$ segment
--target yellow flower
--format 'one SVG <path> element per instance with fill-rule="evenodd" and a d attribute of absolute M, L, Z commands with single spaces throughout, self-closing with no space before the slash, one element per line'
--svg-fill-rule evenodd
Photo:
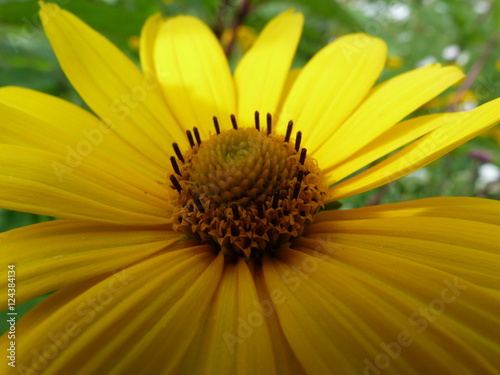
<path fill-rule="evenodd" d="M 128 40 L 128 45 L 131 49 L 135 51 L 139 50 L 140 42 L 139 37 L 137 36 L 131 36 Z"/>
<path fill-rule="evenodd" d="M 424 104 L 421 108 L 442 110 L 448 106 L 453 103 L 458 110 L 466 111 L 474 108 L 478 105 L 478 100 L 477 95 L 473 92 L 469 90 L 462 92 L 457 98 L 455 92 L 450 93 L 442 97 L 437 97 Z"/>
<path fill-rule="evenodd" d="M 243 51 L 247 51 L 252 45 L 255 41 L 257 37 L 254 29 L 248 26 L 244 25 L 239 25 L 236 29 L 236 40 L 240 46 Z M 234 33 L 232 29 L 227 29 L 222 33 L 221 40 L 221 44 L 225 47 L 230 43 Z"/>
<path fill-rule="evenodd" d="M 386 64 L 386 65 L 388 68 L 396 70 L 402 67 L 403 63 L 403 58 L 399 56 L 394 55 L 390 55 L 387 57 Z"/>
<path fill-rule="evenodd" d="M 289 72 L 304 21 L 301 14 L 288 11 L 271 20 L 232 74 L 220 45 L 207 26 L 193 17 L 179 16 L 164 20 L 158 14 L 147 21 L 140 37 L 141 71 L 107 40 L 71 14 L 52 4 L 41 4 L 43 26 L 63 70 L 93 113 L 51 96 L 18 87 L 0 88 L 0 203 L 2 207 L 65 218 L 6 232 L 1 240 L 2 296 L 6 296 L 7 263 L 16 264 L 16 303 L 55 291 L 17 323 L 14 340 L 3 334 L 1 350 L 14 351 L 16 368 L 3 366 L 5 372 L 29 374 L 306 374 L 494 374 L 497 370 L 500 348 L 498 338 L 500 298 L 499 251 L 500 202 L 471 198 L 437 198 L 354 209 L 316 212 L 322 205 L 386 184 L 427 164 L 500 121 L 499 99 L 466 113 L 444 113 L 404 120 L 410 113 L 464 77 L 457 68 L 432 65 L 405 73 L 374 87 L 386 61 L 386 43 L 363 33 L 344 36 L 321 49 L 302 70 Z M 356 171 L 400 148 L 383 161 L 351 177 Z"/>
<path fill-rule="evenodd" d="M 499 127 L 498 125 L 494 127 L 489 129 L 481 135 L 481 137 L 490 138 L 500 145 L 500 125 Z"/>
<path fill-rule="evenodd" d="M 243 50 L 244 51 L 248 50 L 251 47 L 255 41 L 257 37 L 257 35 L 254 29 L 248 26 L 244 25 L 239 25 L 236 32 L 237 39 Z"/>

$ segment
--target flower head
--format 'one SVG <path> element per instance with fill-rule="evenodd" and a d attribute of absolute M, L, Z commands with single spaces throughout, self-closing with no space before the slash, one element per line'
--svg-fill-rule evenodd
<path fill-rule="evenodd" d="M 261 132 L 259 112 L 255 112 L 255 128 L 238 129 L 236 118 L 232 117 L 233 129 L 221 133 L 218 120 L 214 118 L 217 134 L 202 144 L 197 128 L 194 128 L 196 144 L 189 129 L 187 133 L 191 148 L 184 156 L 174 143 L 174 149 L 181 164 L 180 168 L 175 157 L 171 157 L 174 173 L 169 176 L 177 195 L 173 200 L 176 208 L 173 214 L 174 229 L 189 235 L 194 235 L 203 242 L 212 244 L 228 257 L 241 256 L 248 261 L 270 255 L 283 246 L 288 246 L 292 240 L 299 237 L 321 207 L 327 190 L 315 161 L 306 156 L 308 150 L 300 147 L 301 137 L 300 131 L 292 145 L 290 137 L 294 124 L 290 122 L 285 137 L 272 134 L 272 115 L 267 115 L 266 130 Z"/>
<path fill-rule="evenodd" d="M 43 26 L 64 72 L 93 113 L 54 97 L 15 87 L 0 88 L 0 204 L 6 208 L 45 214 L 64 219 L 9 231 L 2 240 L 2 258 L 16 264 L 19 301 L 56 291 L 23 317 L 18 327 L 17 368 L 25 373 L 64 374 L 216 374 L 436 373 L 494 374 L 500 352 L 498 342 L 500 277 L 498 271 L 499 202 L 470 198 L 435 198 L 348 210 L 322 210 L 338 200 L 378 187 L 418 169 L 500 121 L 500 100 L 493 101 L 468 112 L 437 114 L 404 120 L 411 113 L 464 77 L 458 68 L 428 65 L 375 85 L 386 61 L 386 44 L 379 39 L 360 33 L 341 37 L 318 52 L 301 70 L 290 70 L 303 23 L 302 14 L 287 10 L 269 22 L 232 73 L 218 40 L 203 22 L 183 15 L 166 19 L 157 14 L 146 21 L 140 40 L 141 71 L 112 44 L 73 15 L 52 4 L 41 4 Z M 6 333 L 1 345 L 10 344 Z M 383 161 L 365 168 L 386 155 Z"/>

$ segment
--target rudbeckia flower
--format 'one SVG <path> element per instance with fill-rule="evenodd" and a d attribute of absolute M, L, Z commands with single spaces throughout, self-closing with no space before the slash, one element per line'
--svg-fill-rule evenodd
<path fill-rule="evenodd" d="M 3 366 L 15 374 L 498 374 L 500 311 L 499 202 L 470 198 L 437 198 L 344 210 L 329 210 L 338 200 L 382 186 L 427 164 L 500 121 L 500 100 L 495 100 L 469 112 L 436 114 L 406 119 L 414 110 L 464 78 L 458 68 L 430 65 L 377 84 L 386 60 L 386 45 L 380 39 L 360 33 L 344 36 L 321 49 L 301 70 L 290 70 L 304 20 L 301 14 L 288 10 L 270 21 L 232 73 L 218 40 L 203 22 L 187 15 L 164 19 L 158 14 L 147 20 L 140 38 L 140 69 L 106 39 L 71 14 L 52 4 L 42 4 L 41 15 L 45 32 L 64 71 L 91 111 L 48 95 L 13 86 L 0 89 L 0 205 L 5 208 L 64 218 L 6 232 L 1 244 L 2 272 L 6 273 L 8 263 L 16 266 L 17 303 L 54 292 L 17 322 L 14 342 L 5 334 L 2 338 L 3 354 L 14 346 L 15 368 Z"/>

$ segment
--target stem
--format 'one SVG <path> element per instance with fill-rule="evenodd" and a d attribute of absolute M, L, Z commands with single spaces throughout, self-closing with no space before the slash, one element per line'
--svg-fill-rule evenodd
<path fill-rule="evenodd" d="M 380 203 L 388 191 L 394 186 L 395 182 L 391 182 L 381 187 L 378 192 L 373 195 L 366 203 L 365 206 L 371 206 L 380 204 Z"/>
<path fill-rule="evenodd" d="M 215 22 L 213 29 L 214 32 L 218 39 L 220 39 L 224 29 L 224 20 L 227 10 L 227 8 L 230 4 L 231 0 L 222 0 L 218 8 L 218 9 Z"/>
<path fill-rule="evenodd" d="M 475 189 L 475 183 L 479 176 L 479 168 L 483 163 L 480 162 L 476 160 L 474 160 L 474 164 L 470 174 L 468 188 L 470 188 L 466 190 L 470 190 L 465 192 L 464 196 L 474 196 L 476 192 Z"/>
<path fill-rule="evenodd" d="M 233 48 L 236 38 L 236 34 L 237 28 L 241 25 L 248 14 L 251 8 L 250 4 L 250 0 L 243 0 L 236 14 L 235 18 L 233 22 L 232 29 L 231 38 L 225 50 L 225 55 L 229 58 Z"/>
<path fill-rule="evenodd" d="M 499 35 L 495 34 L 494 33 L 488 42 L 481 55 L 473 65 L 469 71 L 466 78 L 456 92 L 445 112 L 453 112 L 457 111 L 457 106 L 462 100 L 466 93 L 470 88 L 480 73 L 486 62 L 488 58 L 494 49 L 499 40 Z"/>

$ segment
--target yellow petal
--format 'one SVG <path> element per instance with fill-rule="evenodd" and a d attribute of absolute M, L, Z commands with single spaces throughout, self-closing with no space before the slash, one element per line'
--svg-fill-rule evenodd
<path fill-rule="evenodd" d="M 111 43 L 72 14 L 60 9 L 57 5 L 41 3 L 40 16 L 47 36 L 62 68 L 69 80 L 91 109 L 102 119 L 113 127 L 120 136 L 140 153 L 144 159 L 143 168 L 150 169 L 161 176 L 168 164 L 169 145 L 174 141 L 187 145 L 183 132 L 165 106 L 158 83 L 154 78 L 143 74 L 128 58 Z"/>
<path fill-rule="evenodd" d="M 61 155 L 31 148 L 1 144 L 0 149 L 0 206 L 9 209 L 42 214 L 64 218 L 70 218 L 120 224 L 137 225 L 152 225 L 170 222 L 170 213 L 172 209 L 170 203 L 139 188 L 126 178 L 118 178 L 107 172 L 75 159 L 68 165 L 68 159 Z"/>
<path fill-rule="evenodd" d="M 296 69 L 292 69 L 288 74 L 285 82 L 283 88 L 281 95 L 279 104 L 277 109 L 278 113 L 281 113 L 284 104 L 296 80 L 302 71 L 301 67 Z"/>
<path fill-rule="evenodd" d="M 316 332 L 331 332 L 334 338 L 318 336 L 326 347 L 328 340 L 335 341 L 329 347 L 340 348 L 349 363 L 338 370 L 345 373 L 382 372 L 389 374 L 453 373 L 457 367 L 463 374 L 494 373 L 496 360 L 500 353 L 496 329 L 500 322 L 496 312 L 500 306 L 500 288 L 498 240 L 500 203 L 472 198 L 467 199 L 453 198 L 438 198 L 344 211 L 328 211 L 319 214 L 316 222 L 306 229 L 305 235 L 294 242 L 293 247 L 299 251 L 284 250 L 274 262 L 275 272 L 265 279 L 276 288 L 280 279 L 286 298 L 295 298 L 298 306 L 316 306 L 308 310 L 296 308 L 290 326 L 286 324 L 292 315 L 277 307 L 284 331 L 297 354 L 309 344 L 294 338 L 295 332 L 311 323 Z M 309 362 L 309 357 L 299 357 L 308 371 L 315 373 L 329 369 L 328 373 L 338 369 L 338 361 L 333 359 L 337 351 L 332 348 L 332 352 Z M 351 331 L 351 339 L 343 339 L 344 330 Z M 317 308 L 320 303 L 326 306 L 322 309 Z"/>
<path fill-rule="evenodd" d="M 331 199 L 335 200 L 363 192 L 398 179 L 435 160 L 446 153 L 464 143 L 500 121 L 500 99 L 496 99 L 469 112 L 451 113 L 443 117 L 443 125 L 375 166 L 331 188 Z"/>
<path fill-rule="evenodd" d="M 333 134 L 342 123 L 354 110 L 365 97 L 383 69 L 387 47 L 382 40 L 363 34 L 351 34 L 339 38 L 319 51 L 307 64 L 302 70 L 295 82 L 280 114 L 277 129 L 279 133 L 285 133 L 288 121 L 294 120 L 294 132 L 299 130 L 303 131 L 304 144 L 310 154 Z"/>
<path fill-rule="evenodd" d="M 168 226 L 164 228 L 138 229 L 134 227 L 104 225 L 100 223 L 82 222 L 74 220 L 57 220 L 16 229 L 3 234 L 0 250 L 0 258 L 16 265 L 22 276 L 17 280 L 18 304 L 76 282 L 89 279 L 108 272 L 120 269 L 136 261 L 147 257 L 171 244 L 180 238 L 180 233 L 175 233 Z"/>
<path fill-rule="evenodd" d="M 416 200 L 405 202 L 379 205 L 346 210 L 342 210 L 322 211 L 315 216 L 314 223 L 319 223 L 324 221 L 345 220 L 373 219 L 377 218 L 410 217 L 420 216 L 427 217 L 433 217 L 452 218 L 482 222 L 500 225 L 500 202 L 494 200 L 466 197 L 437 197 Z"/>
<path fill-rule="evenodd" d="M 0 110 L 2 117 L 0 124 L 0 143 L 30 147 L 64 156 L 66 161 L 65 166 L 71 169 L 77 164 L 86 163 L 97 169 L 103 169 L 109 174 L 121 179 L 126 179 L 140 188 L 160 197 L 166 197 L 165 190 L 158 182 L 158 176 L 147 168 L 143 168 L 143 163 L 150 164 L 140 153 L 118 135 L 115 130 L 88 112 L 73 104 L 52 96 L 31 90 L 17 87 L 2 87 L 0 91 Z M 160 181 L 166 180 L 164 173 Z"/>
<path fill-rule="evenodd" d="M 235 114 L 236 104 L 233 82 L 225 55 L 218 41 L 210 29 L 202 22 L 195 18 L 188 16 L 177 16 L 167 20 L 161 25 L 156 40 L 154 57 L 157 75 L 169 106 L 178 121 L 187 129 L 197 126 L 202 136 L 207 137 L 209 132 L 215 133 L 212 120 L 213 115 L 218 117 L 221 128 L 230 129 L 230 114 Z"/>
<path fill-rule="evenodd" d="M 147 72 L 154 75 L 155 73 L 154 48 L 158 32 L 163 22 L 163 17 L 159 12 L 148 18 L 143 27 L 141 31 L 140 42 L 140 56 L 141 64 L 143 72 Z"/>
<path fill-rule="evenodd" d="M 276 289 L 269 290 L 266 283 L 262 266 L 254 267 L 253 274 L 256 286 L 261 300 L 262 306 L 266 306 L 266 311 L 273 310 L 272 314 L 267 312 L 266 317 L 266 322 L 272 338 L 273 350 L 276 360 L 276 368 L 278 374 L 283 374 L 306 375 L 307 373 L 297 359 L 284 334 L 276 312 L 276 306 L 281 304 L 286 303 L 286 298 L 280 290 Z M 273 305 L 269 304 L 270 301 Z"/>
<path fill-rule="evenodd" d="M 226 374 L 276 374 L 277 360 L 273 352 L 268 324 L 268 317 L 273 313 L 274 307 L 271 301 L 261 302 L 247 264 L 241 258 L 235 263 L 230 263 L 226 265 L 216 293 L 195 340 L 183 361 L 183 365 L 179 368 L 178 373 L 207 375 Z"/>
<path fill-rule="evenodd" d="M 216 257 L 207 245 L 174 251 L 148 259 L 113 275 L 107 275 L 85 283 L 78 283 L 55 293 L 38 305 L 23 318 L 23 324 L 19 326 L 19 336 L 30 345 L 19 346 L 18 366 L 32 367 L 33 351 L 44 353 L 46 346 L 60 345 L 53 348 L 59 353 L 47 363 L 44 374 L 65 374 L 73 373 L 90 374 L 94 373 L 119 374 L 141 373 L 146 374 L 175 373 L 172 368 L 183 358 L 186 349 L 193 339 L 215 290 L 223 269 L 223 256 Z M 143 361 L 146 356 L 149 360 Z"/>
<path fill-rule="evenodd" d="M 492 328 L 498 326 L 499 320 L 495 313 L 500 303 L 487 291 L 452 274 L 385 252 L 383 240 L 377 247 L 350 246 L 336 243 L 336 239 L 325 234 L 312 236 L 308 247 L 296 245 L 298 251 L 285 250 L 275 262 L 275 274 L 268 278 L 273 287 L 281 287 L 292 305 L 277 306 L 281 322 L 290 321 L 289 326 L 283 323 L 283 329 L 308 373 L 369 373 L 378 370 L 388 374 L 452 373 L 458 367 L 463 374 L 493 373 L 495 359 L 500 351 Z M 333 247 L 332 254 L 320 253 L 317 248 Z M 307 348 L 314 336 L 314 356 Z M 407 239 L 405 249 L 412 250 L 412 239 Z M 429 256 L 437 249 L 427 248 Z M 304 331 L 308 329 L 312 331 L 307 337 Z M 285 307 L 293 311 L 286 312 Z M 302 329 L 303 335 L 297 335 Z"/>
<path fill-rule="evenodd" d="M 494 235 L 498 232 L 498 225 L 461 219 L 434 217 L 413 217 L 395 217 L 375 219 L 368 219 L 337 221 L 326 221 L 316 223 L 305 229 L 306 237 L 311 237 L 317 233 L 355 233 L 381 235 L 425 240 L 436 242 L 432 250 L 437 250 L 440 243 L 460 246 L 473 249 L 498 253 L 498 236 Z"/>
<path fill-rule="evenodd" d="M 339 164 L 326 166 L 326 168 L 321 168 L 328 185 L 335 183 L 352 174 L 376 160 L 426 134 L 442 125 L 449 116 L 446 114 L 433 114 L 422 116 L 404 121 L 396 125 L 361 149 Z"/>
<path fill-rule="evenodd" d="M 473 282 L 477 285 L 500 291 L 500 276 L 497 271 L 500 258 L 497 233 L 500 226 L 500 202 L 491 200 L 476 198 L 467 198 L 443 197 L 423 199 L 407 202 L 375 206 L 349 210 L 327 211 L 318 214 L 306 237 L 313 238 L 321 233 L 328 233 L 327 238 L 341 246 L 345 244 L 368 247 L 377 251 L 383 251 L 447 271 Z M 393 228 L 389 228 L 391 223 L 400 223 Z"/>
<path fill-rule="evenodd" d="M 252 123 L 254 118 L 254 112 L 258 111 L 264 116 L 268 113 L 275 114 L 282 92 L 300 37 L 303 25 L 303 14 L 288 10 L 271 20 L 262 31 L 250 50 L 245 54 L 235 70 L 234 77 L 238 103 L 238 118 L 243 123 Z"/>
<path fill-rule="evenodd" d="M 380 136 L 409 114 L 456 82 L 463 78 L 463 73 L 456 67 L 442 67 L 429 65 L 429 66 L 408 72 L 395 77 L 375 87 L 356 111 L 330 138 L 326 139 L 323 145 L 314 153 L 314 157 L 318 160 L 323 168 L 327 168 L 331 165 L 339 164 Z"/>
<path fill-rule="evenodd" d="M 331 295 L 327 295 L 316 288 L 316 283 L 311 283 L 311 276 L 318 276 L 318 262 L 312 257 L 306 261 L 306 269 L 310 265 L 317 269 L 309 275 L 304 273 L 304 264 L 295 261 L 290 255 L 294 253 L 300 254 L 294 250 L 284 249 L 278 258 L 264 258 L 263 265 L 264 276 L 269 290 L 279 290 L 283 295 L 285 302 L 276 306 L 277 314 L 285 336 L 302 366 L 307 374 L 354 373 L 356 363 L 351 360 L 363 353 L 362 348 L 368 344 L 358 341 L 358 328 L 360 336 L 365 331 L 362 327 L 349 327 L 346 311 L 341 306 L 333 307 L 338 304 L 338 299 Z M 336 290 L 335 280 L 331 274 L 331 279 L 325 287 Z M 347 344 L 354 341 L 357 345 L 350 345 L 347 351 Z M 296 272 L 293 267 L 299 267 Z M 303 275 L 301 279 L 299 272 Z"/>

